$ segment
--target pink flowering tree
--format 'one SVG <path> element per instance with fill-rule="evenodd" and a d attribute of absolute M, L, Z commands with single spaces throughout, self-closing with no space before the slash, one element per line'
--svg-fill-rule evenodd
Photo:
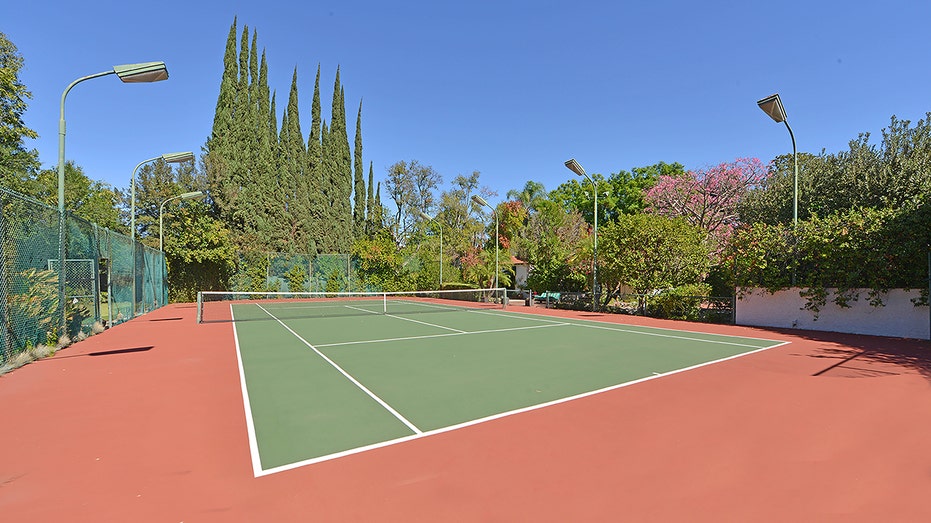
<path fill-rule="evenodd" d="M 688 171 L 681 174 L 660 176 L 655 186 L 647 191 L 644 198 L 650 212 L 671 217 L 682 217 L 691 224 L 709 232 L 716 244 L 715 251 L 722 249 L 738 221 L 738 203 L 741 197 L 751 189 L 759 186 L 769 171 L 758 158 L 742 158 L 734 161 L 695 171 Z"/>

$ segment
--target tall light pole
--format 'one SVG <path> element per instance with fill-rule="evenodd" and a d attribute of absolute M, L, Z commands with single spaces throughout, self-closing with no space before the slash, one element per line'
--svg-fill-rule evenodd
<path fill-rule="evenodd" d="M 787 120 L 785 110 L 778 93 L 757 101 L 758 106 L 777 123 L 784 123 L 789 132 L 792 143 L 794 164 L 793 201 L 793 226 L 797 226 L 798 216 L 798 167 L 796 143 L 793 132 Z"/>
<path fill-rule="evenodd" d="M 144 164 L 161 159 L 169 163 L 177 163 L 195 160 L 192 152 L 188 152 L 168 153 L 139 162 L 133 170 L 131 180 L 131 208 L 130 212 L 131 232 L 132 258 L 133 268 L 132 273 L 133 277 L 132 296 L 132 313 L 131 317 L 135 317 L 136 313 L 136 250 L 135 235 L 136 231 L 135 216 L 135 180 L 137 170 Z"/>
<path fill-rule="evenodd" d="M 575 159 L 571 159 L 565 162 L 566 167 L 578 175 L 586 178 L 592 184 L 594 196 L 594 224 L 593 233 L 594 237 L 593 254 L 593 297 L 592 310 L 596 312 L 599 299 L 599 293 L 597 279 L 597 263 L 598 241 L 598 189 L 596 184 L 592 178 L 590 178 L 580 164 Z"/>
<path fill-rule="evenodd" d="M 777 123 L 784 123 L 789 132 L 792 143 L 793 151 L 794 168 L 793 187 L 793 237 L 797 233 L 798 213 L 798 163 L 796 142 L 791 128 L 788 122 L 784 107 L 778 92 L 763 99 L 757 101 L 758 106 Z M 791 279 L 791 283 L 794 287 L 796 283 L 796 270 L 793 268 Z M 797 242 L 797 237 L 794 237 L 793 242 Z"/>
<path fill-rule="evenodd" d="M 426 221 L 434 221 L 438 225 L 440 233 L 439 264 L 439 283 L 440 289 L 442 289 L 443 281 L 443 262 L 444 264 L 443 250 L 442 223 L 434 218 L 432 218 L 428 215 L 422 211 L 418 210 L 417 212 L 420 217 Z"/>
<path fill-rule="evenodd" d="M 496 209 L 491 206 L 480 195 L 473 195 L 471 199 L 477 204 L 487 207 L 492 210 L 495 220 L 495 263 L 494 284 L 494 288 L 498 289 L 499 256 L 499 250 L 498 246 L 499 240 L 499 228 L 498 215 Z"/>
<path fill-rule="evenodd" d="M 62 335 L 66 334 L 65 330 L 67 325 L 65 301 L 65 290 L 66 276 L 65 272 L 66 253 L 65 198 L 65 144 L 66 128 L 64 112 L 66 97 L 69 92 L 74 86 L 83 81 L 108 75 L 115 74 L 125 83 L 144 83 L 160 81 L 168 79 L 168 71 L 164 62 L 148 62 L 113 66 L 112 70 L 105 71 L 79 78 L 70 83 L 62 93 L 60 104 L 59 138 L 58 147 L 58 201 L 59 223 L 59 300 L 62 313 L 61 318 Z"/>
<path fill-rule="evenodd" d="M 195 191 L 191 192 L 188 192 L 169 198 L 162 202 L 159 208 L 159 250 L 164 252 L 163 245 L 163 222 L 164 206 L 169 202 L 178 199 L 182 200 L 197 199 L 202 198 L 206 196 L 206 192 L 202 191 Z"/>

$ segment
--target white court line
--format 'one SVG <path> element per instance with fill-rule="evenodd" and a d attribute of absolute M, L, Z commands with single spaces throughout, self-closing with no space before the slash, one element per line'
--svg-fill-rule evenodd
<path fill-rule="evenodd" d="M 611 327 L 618 324 L 606 322 L 600 322 L 596 320 L 574 320 L 582 323 L 568 322 L 562 322 L 540 318 L 530 313 L 516 313 L 524 316 L 511 316 L 511 314 L 502 314 L 489 311 L 477 310 L 468 311 L 477 314 L 487 314 L 502 317 L 515 317 L 523 319 L 557 323 L 563 323 L 579 327 L 590 328 L 645 335 L 678 339 L 701 342 L 755 348 L 759 347 L 754 345 L 686 336 L 648 332 L 626 328 Z M 671 329 L 667 328 L 645 326 L 644 329 L 659 330 L 692 334 L 753 340 L 784 344 L 791 343 L 786 341 L 758 338 L 727 334 L 709 333 Z"/>
<path fill-rule="evenodd" d="M 468 332 L 440 325 L 433 324 L 409 318 L 406 318 L 390 314 L 385 313 L 384 316 L 387 316 L 402 320 L 408 321 L 424 325 L 447 330 L 459 333 L 466 333 Z M 380 313 L 347 305 L 344 307 L 365 312 L 382 315 L 382 313 Z"/>
<path fill-rule="evenodd" d="M 263 473 L 258 447 L 254 421 L 252 413 L 251 404 L 246 383 L 245 374 L 234 313 L 232 304 L 230 304 L 230 313 L 232 321 L 234 340 L 238 364 L 247 429 L 254 476 L 257 477 Z"/>
<path fill-rule="evenodd" d="M 261 309 L 312 350 L 374 400 L 387 410 L 416 434 L 422 434 L 422 431 L 393 408 L 337 364 L 321 352 L 313 345 L 307 341 L 288 326 L 282 321 L 269 312 L 259 304 L 255 304 Z"/>
<path fill-rule="evenodd" d="M 494 329 L 479 331 L 463 331 L 450 333 L 391 338 L 371 340 L 365 340 L 324 344 L 318 344 L 317 348 L 351 345 L 413 340 L 446 337 L 469 335 L 492 333 L 526 330 L 562 326 L 569 326 L 569 323 L 559 323 L 555 324 L 541 325 L 523 327 Z"/>
<path fill-rule="evenodd" d="M 269 475 L 371 450 L 464 428 L 498 419 L 584 398 L 652 380 L 688 371 L 757 353 L 790 343 L 782 342 L 770 347 L 759 348 L 755 350 L 658 374 L 654 374 L 635 380 L 543 403 L 509 411 L 413 435 L 382 442 L 288 464 L 261 471 L 256 477 Z"/>

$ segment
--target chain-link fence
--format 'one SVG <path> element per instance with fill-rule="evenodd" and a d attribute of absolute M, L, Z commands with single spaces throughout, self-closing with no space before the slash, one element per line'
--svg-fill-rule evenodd
<path fill-rule="evenodd" d="M 238 291 L 325 292 L 379 291 L 362 285 L 355 260 L 348 254 L 323 254 L 315 256 L 298 253 L 253 252 L 240 254 L 237 273 L 231 278 L 229 290 Z"/>
<path fill-rule="evenodd" d="M 0 365 L 18 353 L 41 344 L 54 346 L 63 334 L 73 339 L 81 332 L 89 333 L 95 323 L 112 325 L 162 306 L 167 302 L 166 266 L 163 253 L 130 240 L 127 236 L 100 227 L 83 219 L 68 215 L 64 221 L 64 286 L 60 288 L 61 254 L 59 247 L 59 211 L 36 200 L 0 187 L 0 324 Z"/>

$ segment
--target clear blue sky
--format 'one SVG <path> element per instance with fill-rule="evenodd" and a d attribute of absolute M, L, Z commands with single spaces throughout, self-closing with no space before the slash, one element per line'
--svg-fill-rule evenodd
<path fill-rule="evenodd" d="M 443 174 L 445 188 L 456 175 L 480 171 L 483 184 L 498 192 L 499 199 L 532 178 L 550 189 L 574 176 L 562 163 L 573 156 L 590 172 L 610 173 L 666 161 L 697 169 L 741 157 L 758 157 L 765 162 L 792 150 L 788 132 L 757 109 L 756 100 L 779 91 L 801 152 L 840 151 L 861 132 L 871 132 L 876 144 L 891 115 L 915 121 L 931 110 L 931 3 L 926 0 L 761 2 L 737 0 L 485 1 L 258 1 L 54 2 L 4 2 L 0 8 L 0 30 L 8 35 L 26 60 L 21 79 L 33 93 L 24 121 L 41 136 L 27 145 L 37 148 L 45 168 L 56 165 L 59 104 L 62 91 L 72 80 L 119 64 L 162 60 L 168 64 L 170 80 L 153 84 L 123 84 L 113 75 L 75 86 L 66 100 L 67 155 L 91 177 L 125 189 L 136 163 L 164 152 L 199 150 L 210 132 L 219 85 L 226 37 L 233 19 L 258 31 L 258 44 L 267 51 L 270 87 L 278 93 L 279 122 L 295 66 L 298 70 L 302 132 L 308 133 L 315 70 L 321 64 L 324 113 L 327 117 L 336 67 L 340 66 L 351 130 L 360 99 L 363 105 L 364 162 L 372 161 L 378 181 L 393 162 L 415 159 Z"/>

